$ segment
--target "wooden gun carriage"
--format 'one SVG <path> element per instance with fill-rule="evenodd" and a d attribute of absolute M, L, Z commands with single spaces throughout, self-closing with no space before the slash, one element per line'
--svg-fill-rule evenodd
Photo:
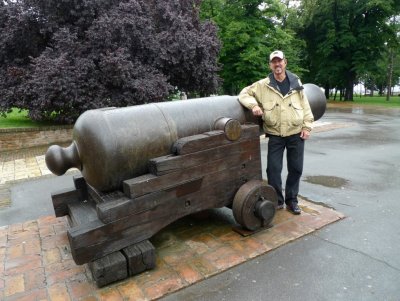
<path fill-rule="evenodd" d="M 274 217 L 277 200 L 276 191 L 262 180 L 260 149 L 260 128 L 249 112 L 241 106 L 236 97 L 225 96 L 145 105 L 119 109 L 94 110 L 83 113 L 74 126 L 73 143 L 67 149 L 52 145 L 46 154 L 46 162 L 50 170 L 59 175 L 71 167 L 80 168 L 82 175 L 74 176 L 74 188 L 51 194 L 56 216 L 69 216 L 70 227 L 67 233 L 74 261 L 78 264 L 88 263 L 98 287 L 103 286 L 155 267 L 155 251 L 149 239 L 164 227 L 184 216 L 208 209 L 226 207 L 231 208 L 236 221 L 244 228 L 253 231 L 268 226 Z M 318 118 L 323 115 L 325 108 L 325 98 L 311 85 L 311 97 L 316 93 L 317 105 L 310 101 L 313 112 Z"/>

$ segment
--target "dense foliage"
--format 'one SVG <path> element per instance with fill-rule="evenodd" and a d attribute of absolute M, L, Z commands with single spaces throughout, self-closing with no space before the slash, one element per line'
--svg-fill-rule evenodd
<path fill-rule="evenodd" d="M 353 100 L 353 86 L 361 79 L 371 78 L 372 74 L 382 74 L 386 77 L 386 71 L 378 67 L 393 46 L 398 49 L 398 39 L 395 32 L 389 23 L 390 17 L 399 12 L 397 2 L 388 0 L 329 0 L 323 1 L 303 0 L 303 25 L 302 36 L 307 43 L 308 65 L 311 75 L 315 77 L 315 82 L 323 86 L 328 90 L 333 87 L 345 90 L 345 100 Z M 386 60 L 385 67 L 390 63 Z"/>
<path fill-rule="evenodd" d="M 269 0 L 265 1 L 255 0 L 202 0 L 202 18 L 213 20 L 218 25 L 220 38 L 223 45 L 220 56 L 222 69 L 220 74 L 224 81 L 223 87 L 225 93 L 236 93 L 244 86 L 264 76 L 269 72 L 267 55 L 274 49 L 281 49 L 286 53 L 288 60 L 288 68 L 301 76 L 304 82 L 310 82 L 323 86 L 328 96 L 330 90 L 343 91 L 346 99 L 351 100 L 353 96 L 353 86 L 360 81 L 382 91 L 389 85 L 397 85 L 400 74 L 399 22 L 393 17 L 399 15 L 400 0 L 328 0 L 324 1 L 310 0 Z"/>
<path fill-rule="evenodd" d="M 217 24 L 219 31 L 219 36 L 223 46 L 220 54 L 219 61 L 222 67 L 220 74 L 223 79 L 223 93 L 235 94 L 239 92 L 243 87 L 264 77 L 270 72 L 268 66 L 269 54 L 276 49 L 283 49 L 289 61 L 288 69 L 300 74 L 303 70 L 300 65 L 300 60 L 302 45 L 294 36 L 292 31 L 283 22 L 286 17 L 287 8 L 278 0 L 270 0 L 266 1 L 256 0 L 238 0 L 234 1 L 216 0 L 204 0 L 202 3 L 202 18 L 212 20 Z"/>
<path fill-rule="evenodd" d="M 354 84 L 361 81 L 370 89 L 379 89 L 383 94 L 387 87 L 398 84 L 400 73 L 400 49 L 399 44 L 400 0 L 300 0 L 61 0 L 0 0 L 0 115 L 14 107 L 28 110 L 33 120 L 50 120 L 72 123 L 84 110 L 108 106 L 124 106 L 164 100 L 176 90 L 203 95 L 217 92 L 236 94 L 245 86 L 268 75 L 268 54 L 275 49 L 284 50 L 288 60 L 288 69 L 300 75 L 304 82 L 311 82 L 324 87 L 327 95 L 331 89 L 344 91 L 346 100 L 352 100 Z"/>
<path fill-rule="evenodd" d="M 215 93 L 219 83 L 217 59 L 220 48 L 215 26 L 209 22 L 201 22 L 199 18 L 199 0 L 37 0 L 18 0 L 0 4 L 0 112 L 5 112 L 14 107 L 28 109 L 30 117 L 35 120 L 53 119 L 60 122 L 73 122 L 84 110 L 108 106 L 124 106 L 165 100 L 174 89 L 201 94 Z"/>

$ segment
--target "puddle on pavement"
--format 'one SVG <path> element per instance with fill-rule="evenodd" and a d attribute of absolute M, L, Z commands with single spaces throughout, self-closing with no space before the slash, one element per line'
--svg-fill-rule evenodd
<path fill-rule="evenodd" d="M 332 176 L 325 176 L 319 175 L 321 176 L 307 176 L 304 180 L 304 181 L 312 184 L 321 185 L 326 187 L 335 188 L 339 188 L 345 186 L 349 183 L 349 181 L 343 178 Z"/>

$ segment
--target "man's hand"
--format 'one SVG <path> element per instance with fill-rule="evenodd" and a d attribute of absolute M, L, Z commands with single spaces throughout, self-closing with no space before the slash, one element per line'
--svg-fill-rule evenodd
<path fill-rule="evenodd" d="M 309 139 L 310 135 L 310 132 L 308 130 L 304 129 L 301 131 L 300 138 L 301 138 L 305 140 Z"/>
<path fill-rule="evenodd" d="M 262 116 L 263 114 L 263 113 L 262 109 L 258 106 L 254 106 L 252 109 L 252 112 L 254 116 Z"/>

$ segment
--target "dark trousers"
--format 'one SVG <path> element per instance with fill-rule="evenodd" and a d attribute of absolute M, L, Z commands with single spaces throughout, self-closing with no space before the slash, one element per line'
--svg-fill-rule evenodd
<path fill-rule="evenodd" d="M 297 134 L 286 137 L 274 136 L 270 135 L 268 143 L 267 171 L 268 183 L 273 187 L 274 187 L 278 195 L 278 202 L 282 205 L 284 201 L 287 204 L 298 202 L 297 197 L 299 190 L 299 184 L 303 169 L 304 155 L 304 140 L 300 138 L 300 134 Z M 285 188 L 285 198 L 283 197 L 281 176 L 283 161 L 283 155 L 286 148 L 287 164 L 288 173 Z"/>

